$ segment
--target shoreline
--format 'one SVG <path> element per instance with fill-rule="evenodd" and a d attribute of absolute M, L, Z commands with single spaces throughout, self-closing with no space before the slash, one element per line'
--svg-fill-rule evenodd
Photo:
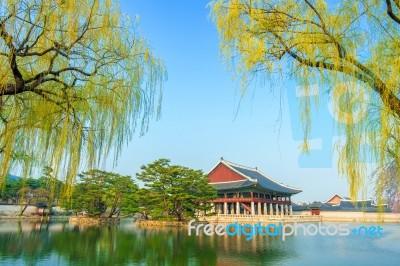
<path fill-rule="evenodd" d="M 321 211 L 320 215 L 323 222 L 354 222 L 377 223 L 400 223 L 400 213 L 395 213 L 363 212 L 341 212 L 325 211 Z"/>
<path fill-rule="evenodd" d="M 138 221 L 134 221 L 135 226 L 139 228 L 172 228 L 170 227 L 179 228 L 187 227 L 189 221 L 168 221 L 150 220 L 136 220 Z"/>
<path fill-rule="evenodd" d="M 321 211 L 321 215 L 312 215 L 308 212 L 303 212 L 299 215 L 284 216 L 254 215 L 223 215 L 205 216 L 197 217 L 196 223 L 225 224 L 233 223 L 237 222 L 241 224 L 250 223 L 280 223 L 278 222 L 287 223 L 319 223 L 317 222 L 326 223 L 373 223 L 400 224 L 400 213 L 379 213 L 357 212 L 335 212 Z M 139 220 L 139 221 L 134 222 L 137 227 L 146 228 L 152 228 L 156 227 L 160 228 L 175 227 L 187 227 L 189 221 L 182 222 L 174 221 Z"/>
<path fill-rule="evenodd" d="M 43 220 L 67 220 L 71 217 L 69 216 L 0 216 L 0 220 L 28 220 L 32 221 Z"/>
<path fill-rule="evenodd" d="M 74 225 L 83 226 L 100 225 L 105 224 L 103 225 L 118 224 L 120 223 L 120 218 L 116 217 L 89 217 L 71 216 L 69 219 L 69 224 Z"/>
<path fill-rule="evenodd" d="M 381 213 L 359 212 L 343 212 L 321 211 L 320 215 L 312 215 L 308 212 L 305 211 L 298 215 L 286 216 L 240 215 L 225 215 L 205 216 L 197 217 L 197 223 L 229 223 L 233 222 L 244 223 L 252 223 L 256 222 L 271 223 L 276 223 L 280 222 L 285 223 L 291 223 L 298 222 L 302 223 L 309 222 L 321 222 L 325 223 L 329 222 L 340 223 L 389 223 L 400 224 L 400 213 Z M 26 221 L 72 221 L 72 223 L 84 224 L 87 223 L 80 220 L 84 217 L 68 216 L 28 216 L 11 215 L 7 216 L 0 216 L 0 221 L 17 221 L 21 220 Z M 185 227 L 190 220 L 181 222 L 175 221 L 149 220 L 138 220 L 133 223 L 138 227 Z"/>

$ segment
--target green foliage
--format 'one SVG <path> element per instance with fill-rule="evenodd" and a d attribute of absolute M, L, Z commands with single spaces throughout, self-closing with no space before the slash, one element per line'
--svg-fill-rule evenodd
<path fill-rule="evenodd" d="M 174 217 L 180 221 L 188 217 L 193 217 L 198 211 L 212 208 L 205 205 L 206 201 L 212 199 L 216 198 L 216 192 L 215 188 L 208 184 L 207 176 L 200 170 L 194 170 L 186 167 L 175 165 L 170 165 L 169 159 L 160 159 L 150 164 L 141 167 L 142 171 L 137 174 L 137 178 L 144 183 L 145 187 L 138 195 L 138 200 L 143 212 L 147 215 L 149 213 L 154 218 L 169 218 Z"/>
<path fill-rule="evenodd" d="M 25 179 L 19 178 L 15 180 L 8 180 L 5 186 L 1 192 L 0 190 L 0 202 L 11 204 L 18 204 L 26 206 L 21 209 L 20 215 L 22 215 L 26 209 L 28 205 L 36 204 L 37 205 L 53 206 L 54 202 L 54 195 L 46 184 L 44 177 L 38 179 L 30 178 Z M 61 186 L 61 182 L 57 180 L 55 184 L 59 187 Z M 55 195 L 58 196 L 58 194 Z"/>
<path fill-rule="evenodd" d="M 130 176 L 123 176 L 114 173 L 97 170 L 90 170 L 79 175 L 79 183 L 74 186 L 72 196 L 68 201 L 64 203 L 65 208 L 70 209 L 77 213 L 80 212 L 84 212 L 90 216 L 100 216 L 106 212 L 107 209 L 109 217 L 119 213 L 121 211 L 130 214 L 136 211 L 135 206 L 134 195 L 138 188 Z"/>
<path fill-rule="evenodd" d="M 92 217 L 120 215 L 131 215 L 137 213 L 141 214 L 145 219 L 153 218 L 158 219 L 176 219 L 180 221 L 189 217 L 193 217 L 200 212 L 210 211 L 211 206 L 206 204 L 208 200 L 216 198 L 216 191 L 214 187 L 208 184 L 207 176 L 202 171 L 176 165 L 170 165 L 168 159 L 160 159 L 146 166 L 142 166 L 142 172 L 137 174 L 137 178 L 144 183 L 145 187 L 139 189 L 130 176 L 125 176 L 114 173 L 98 170 L 91 170 L 80 174 L 77 182 L 73 187 L 72 197 L 66 198 L 61 192 L 65 185 L 53 177 L 51 168 L 45 167 L 43 176 L 37 179 L 19 179 L 13 182 L 7 182 L 5 190 L 0 194 L 0 198 L 4 201 L 10 200 L 14 203 L 32 204 L 54 202 L 52 195 L 54 189 L 56 197 L 55 203 L 60 205 L 67 210 L 71 210 L 76 213 L 84 213 Z"/>
<path fill-rule="evenodd" d="M 70 196 L 80 166 L 83 162 L 90 168 L 94 168 L 107 158 L 112 148 L 116 159 L 119 155 L 123 144 L 130 140 L 137 128 L 142 134 L 147 130 L 150 118 L 160 112 L 162 86 L 167 74 L 162 61 L 154 55 L 146 41 L 141 35 L 136 23 L 132 23 L 130 18 L 121 14 L 117 1 L 103 0 L 94 1 L 89 0 L 62 1 L 58 0 L 0 0 L 0 187 L 4 186 L 6 175 L 12 167 L 21 167 L 23 178 L 27 178 L 31 170 L 47 164 L 54 169 L 52 175 L 57 178 L 65 178 L 65 193 Z"/>
<path fill-rule="evenodd" d="M 135 199 L 135 195 L 138 189 L 137 185 L 133 181 L 130 176 L 123 176 L 116 174 L 107 173 L 103 172 L 105 175 L 107 184 L 105 188 L 103 198 L 106 206 L 110 208 L 110 217 L 114 214 L 122 212 L 125 214 L 132 214 L 136 212 L 137 208 L 137 202 Z"/>
<path fill-rule="evenodd" d="M 47 191 L 48 191 L 49 196 L 48 197 L 48 205 L 50 206 L 54 204 L 58 205 L 60 199 L 62 195 L 62 190 L 65 186 L 65 184 L 59 180 L 54 176 L 53 170 L 51 167 L 47 166 L 43 168 L 43 174 L 42 176 L 38 178 L 38 184 L 39 182 L 41 188 L 43 188 Z"/>
<path fill-rule="evenodd" d="M 15 180 L 8 180 L 4 188 L 0 192 L 0 201 L 5 203 L 14 204 L 20 203 L 25 204 L 36 204 L 41 203 L 46 204 L 50 206 L 57 202 L 59 198 L 62 184 L 62 182 L 52 177 L 49 177 L 48 174 L 51 173 L 51 168 L 47 167 L 44 170 L 44 175 L 36 179 L 34 178 L 19 178 Z"/>
<path fill-rule="evenodd" d="M 138 204 L 137 208 L 137 212 L 145 219 L 149 219 L 151 214 L 156 212 L 153 211 L 153 207 L 157 205 L 157 194 L 153 193 L 150 189 L 146 188 L 142 188 L 137 191 L 136 195 L 136 199 Z"/>
<path fill-rule="evenodd" d="M 400 194 L 400 181 L 399 174 L 400 176 L 399 166 L 396 161 L 392 161 L 387 165 L 383 168 L 381 168 L 374 172 L 371 182 L 375 182 L 378 193 L 381 197 L 378 196 L 377 199 L 378 202 L 387 204 L 392 210 L 397 212 L 400 210 L 399 206 Z M 378 201 L 381 200 L 382 202 Z"/>
<path fill-rule="evenodd" d="M 339 155 L 338 170 L 348 178 L 351 197 L 355 198 L 365 184 L 366 176 L 366 165 L 359 162 L 368 161 L 371 156 L 378 161 L 378 168 L 384 168 L 392 161 L 400 162 L 400 41 L 400 1 L 394 0 L 381 1 L 371 0 L 356 1 L 300 0 L 272 1 L 262 0 L 217 0 L 210 3 L 212 16 L 219 32 L 221 51 L 229 64 L 233 64 L 243 81 L 243 93 L 245 93 L 249 82 L 257 77 L 266 78 L 274 88 L 282 77 L 296 79 L 298 85 L 304 89 L 303 95 L 319 94 L 319 97 L 301 97 L 300 104 L 300 113 L 305 138 L 301 149 L 306 152 L 310 151 L 308 140 L 311 130 L 311 98 L 317 102 L 328 95 L 317 91 L 318 85 L 328 92 L 333 101 L 334 112 L 338 121 L 338 132 L 344 134 L 345 140 L 336 144 Z M 377 187 L 377 193 L 382 196 L 382 188 L 389 177 L 384 177 L 384 172 Z M 400 181 L 400 173 L 395 177 Z"/>
<path fill-rule="evenodd" d="M 17 203 L 18 201 L 18 194 L 17 194 L 20 189 L 22 189 L 22 184 L 21 180 L 17 180 L 13 181 L 8 180 L 6 183 L 5 187 L 0 191 L 0 198 L 2 202 L 9 203 Z"/>

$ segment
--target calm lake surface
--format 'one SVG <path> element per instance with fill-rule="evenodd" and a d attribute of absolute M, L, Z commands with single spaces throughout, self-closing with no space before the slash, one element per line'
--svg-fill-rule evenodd
<path fill-rule="evenodd" d="M 46 224 L 24 221 L 0 220 L 0 265 L 150 265 L 312 265 L 400 265 L 400 224 L 380 224 L 383 229 L 383 236 L 379 237 L 351 235 L 347 236 L 290 236 L 283 242 L 280 237 L 266 236 L 258 236 L 247 242 L 245 236 L 188 236 L 187 229 L 140 229 L 135 227 L 131 220 L 122 220 L 121 225 L 85 228 L 74 227 L 65 222 L 53 222 Z M 362 224 L 351 224 L 357 226 Z"/>

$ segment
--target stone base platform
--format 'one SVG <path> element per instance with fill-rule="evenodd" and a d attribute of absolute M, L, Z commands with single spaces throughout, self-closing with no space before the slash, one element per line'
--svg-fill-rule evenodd
<path fill-rule="evenodd" d="M 102 218 L 86 217 L 70 217 L 69 222 L 70 224 L 75 225 L 91 225 L 110 224 L 117 224 L 120 222 L 120 218 L 114 218 L 116 217 L 110 218 L 106 218 L 100 217 Z"/>

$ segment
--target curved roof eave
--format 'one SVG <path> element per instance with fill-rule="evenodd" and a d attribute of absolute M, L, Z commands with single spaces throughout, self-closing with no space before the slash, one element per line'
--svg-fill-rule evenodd
<path fill-rule="evenodd" d="M 221 163 L 222 163 L 228 167 L 228 168 L 242 176 L 251 181 L 259 184 L 263 187 L 267 189 L 273 190 L 281 193 L 292 194 L 296 194 L 302 192 L 302 190 L 301 189 L 288 186 L 281 183 L 279 183 L 257 169 L 256 168 L 252 168 L 240 165 L 221 159 Z M 261 184 L 258 179 L 257 178 L 253 178 L 248 175 L 237 169 L 235 168 L 238 168 L 242 169 L 246 171 L 250 171 L 255 172 L 263 178 L 272 183 L 275 184 L 276 188 L 274 189 L 270 188 L 269 189 L 267 184 Z"/>

